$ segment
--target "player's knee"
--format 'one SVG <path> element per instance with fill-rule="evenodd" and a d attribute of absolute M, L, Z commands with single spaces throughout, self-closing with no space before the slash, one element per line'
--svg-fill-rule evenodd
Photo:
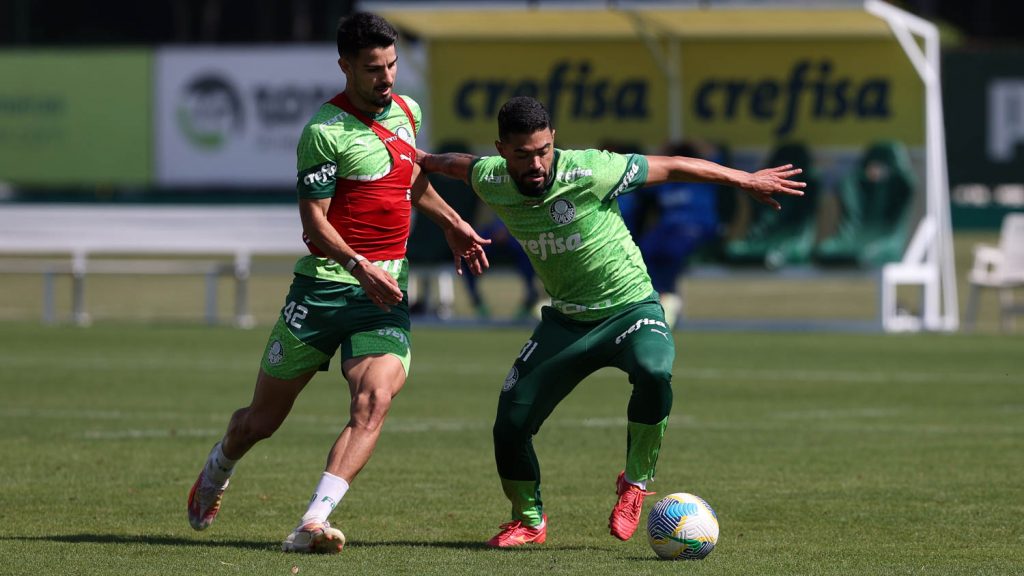
<path fill-rule="evenodd" d="M 670 390 L 672 377 L 672 362 L 670 358 L 659 356 L 648 356 L 637 359 L 635 367 L 631 374 L 631 378 L 636 386 L 649 389 L 653 391 L 660 390 Z"/>
<path fill-rule="evenodd" d="M 630 374 L 630 379 L 634 386 L 628 409 L 629 421 L 651 424 L 659 422 L 665 418 L 670 413 L 673 402 L 673 392 L 671 386 L 671 363 L 655 358 L 648 358 L 639 361 Z"/>
<path fill-rule="evenodd" d="M 517 444 L 529 439 L 532 433 L 525 419 L 512 413 L 505 413 L 499 412 L 494 424 L 492 432 L 495 445 L 513 444 Z"/>
<path fill-rule="evenodd" d="M 634 386 L 633 398 L 647 409 L 656 411 L 659 416 L 658 420 L 669 412 L 673 402 L 671 362 L 659 357 L 640 358 L 630 374 L 630 379 Z"/>

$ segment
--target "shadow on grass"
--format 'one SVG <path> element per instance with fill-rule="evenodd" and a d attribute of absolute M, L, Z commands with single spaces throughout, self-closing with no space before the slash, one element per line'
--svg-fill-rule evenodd
<path fill-rule="evenodd" d="M 101 544 L 142 544 L 160 546 L 193 546 L 217 548 L 232 548 L 280 552 L 280 545 L 276 542 L 239 540 L 206 540 L 169 536 L 102 534 L 86 534 L 77 534 L 38 536 L 0 536 L 0 541 L 11 541 Z M 404 547 L 448 549 L 474 551 L 489 551 L 493 549 L 478 541 L 424 541 L 390 540 L 388 541 L 366 541 L 350 542 L 346 548 Z M 560 545 L 539 545 L 506 550 L 502 553 L 523 553 L 570 550 L 586 550 L 594 548 L 586 546 Z"/>
<path fill-rule="evenodd" d="M 472 551 L 492 551 L 497 549 L 489 547 L 482 541 L 415 541 L 392 540 L 388 541 L 364 541 L 350 542 L 347 546 L 355 548 L 394 547 L 409 547 L 454 549 Z M 592 546 L 576 545 L 553 545 L 549 543 L 541 545 L 530 545 L 508 549 L 503 549 L 499 552 L 505 554 L 538 553 L 555 551 L 578 550 L 576 551 L 591 550 L 597 551 L 601 549 Z"/>
<path fill-rule="evenodd" d="M 276 543 L 263 541 L 229 540 L 200 540 L 169 536 L 133 535 L 105 534 L 86 534 L 55 535 L 45 536 L 0 536 L 0 541 L 6 540 L 13 541 L 33 541 L 69 543 L 110 544 L 142 544 L 162 546 L 194 546 L 249 549 L 258 550 L 280 550 L 280 545 Z"/>
<path fill-rule="evenodd" d="M 491 550 L 483 542 L 473 541 L 418 541 L 396 540 L 382 541 L 365 541 L 349 542 L 346 547 L 358 548 L 397 547 L 414 547 L 471 550 Z"/>

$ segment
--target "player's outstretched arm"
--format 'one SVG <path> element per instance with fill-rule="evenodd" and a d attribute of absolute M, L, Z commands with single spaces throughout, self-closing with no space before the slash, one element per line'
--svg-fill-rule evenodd
<path fill-rule="evenodd" d="M 457 275 L 462 275 L 462 261 L 465 261 L 472 274 L 479 275 L 490 266 L 483 246 L 492 242 L 479 236 L 469 223 L 462 219 L 458 213 L 437 193 L 430 183 L 425 173 L 417 165 L 412 190 L 412 202 L 416 209 L 427 216 L 443 230 L 447 242 L 452 252 Z"/>
<path fill-rule="evenodd" d="M 470 183 L 470 169 L 473 162 L 477 157 L 471 154 L 463 153 L 430 154 L 422 150 L 417 149 L 417 161 L 423 170 L 429 173 L 439 173 L 449 177 Z"/>
<path fill-rule="evenodd" d="M 669 182 L 706 182 L 741 188 L 757 201 L 768 205 L 777 210 L 782 207 L 771 195 L 776 194 L 784 194 L 802 196 L 806 183 L 790 180 L 792 176 L 802 173 L 802 169 L 794 167 L 790 164 L 764 169 L 753 173 L 731 168 L 703 159 L 678 156 L 646 156 L 649 165 L 648 172 L 647 185 L 653 185 Z"/>

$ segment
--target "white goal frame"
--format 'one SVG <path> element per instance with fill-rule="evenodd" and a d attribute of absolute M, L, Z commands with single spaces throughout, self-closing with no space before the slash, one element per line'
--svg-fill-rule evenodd
<path fill-rule="evenodd" d="M 923 82 L 925 89 L 925 124 L 926 186 L 925 211 L 901 260 L 883 266 L 879 283 L 879 311 L 882 328 L 888 332 L 911 331 L 956 331 L 959 327 L 959 310 L 952 236 L 943 110 L 941 88 L 939 31 L 934 24 L 880 0 L 865 0 L 864 10 L 886 21 Z M 896 296 L 899 285 L 919 285 L 922 289 L 921 312 L 915 315 L 898 308 Z M 915 38 L 915 34 L 923 40 L 923 48 Z"/>

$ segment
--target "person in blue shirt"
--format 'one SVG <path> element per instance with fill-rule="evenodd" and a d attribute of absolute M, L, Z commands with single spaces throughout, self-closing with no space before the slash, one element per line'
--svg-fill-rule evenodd
<path fill-rule="evenodd" d="M 682 298 L 677 289 L 677 278 L 684 273 L 694 252 L 719 237 L 720 231 L 715 185 L 706 183 L 672 182 L 639 190 L 633 194 L 619 197 L 623 217 L 641 251 L 654 287 L 658 293 L 670 325 L 674 325 L 682 312 Z M 667 144 L 663 153 L 670 156 L 698 157 L 717 161 L 716 154 L 708 147 L 685 141 Z"/>

